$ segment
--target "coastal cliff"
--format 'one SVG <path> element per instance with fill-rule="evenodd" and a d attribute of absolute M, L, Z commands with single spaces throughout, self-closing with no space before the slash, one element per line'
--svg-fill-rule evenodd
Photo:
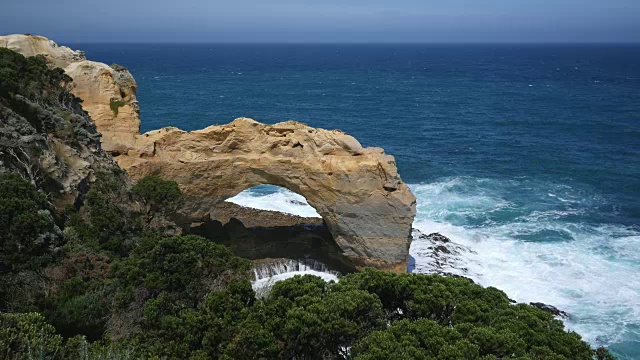
<path fill-rule="evenodd" d="M 116 65 L 111 66 L 101 63 L 87 60 L 84 52 L 57 45 L 54 41 L 41 36 L 15 34 L 17 35 L 0 36 L 0 47 L 4 47 L 27 56 L 42 55 L 52 66 L 62 68 L 73 80 L 72 87 L 72 93 L 82 100 L 82 107 L 91 117 L 102 136 L 101 140 L 103 149 L 113 154 L 126 152 L 140 130 L 140 120 L 138 103 L 136 97 L 137 85 L 133 77 L 126 68 Z"/>
<path fill-rule="evenodd" d="M 83 99 L 83 107 L 94 120 L 97 128 L 102 134 L 101 144 L 134 179 L 140 179 L 146 175 L 155 174 L 177 182 L 186 197 L 185 206 L 178 212 L 189 222 L 205 221 L 216 205 L 248 188 L 262 184 L 279 185 L 304 196 L 322 217 L 339 248 L 355 267 L 369 266 L 401 272 L 406 272 L 411 234 L 411 227 L 416 210 L 415 198 L 398 174 L 394 158 L 379 148 L 363 148 L 355 138 L 337 130 L 316 129 L 294 121 L 265 125 L 251 119 L 239 118 L 229 124 L 188 132 L 171 127 L 140 134 L 139 105 L 135 97 L 137 86 L 129 71 L 119 66 L 111 66 L 86 60 L 83 53 L 59 46 L 46 38 L 27 35 L 0 36 L 0 45 L 25 54 L 43 54 L 53 66 L 61 66 L 73 80 L 73 94 Z"/>
<path fill-rule="evenodd" d="M 334 242 L 326 224 L 315 219 L 253 211 L 230 204 L 215 207 L 204 226 L 219 224 L 234 249 L 247 258 L 270 256 L 252 264 L 221 244 L 194 235 L 180 236 L 163 217 L 178 207 L 183 199 L 178 183 L 147 175 L 133 186 L 108 153 L 100 148 L 99 133 L 73 93 L 71 79 L 59 68 L 48 68 L 45 58 L 24 56 L 0 47 L 0 330 L 0 341 L 5 357 L 60 359 L 87 358 L 245 359 L 450 358 L 480 359 L 493 358 L 614 359 L 604 348 L 595 350 L 553 317 L 564 313 L 546 304 L 514 304 L 507 295 L 494 288 L 484 288 L 465 278 L 418 274 L 398 274 L 370 269 L 336 278 L 334 270 L 313 259 L 301 258 L 308 243 L 315 253 L 323 247 L 329 257 L 346 255 Z M 300 270 L 324 272 L 323 278 L 309 275 L 283 280 L 265 290 L 271 276 Z M 433 253 L 455 253 L 448 238 L 432 233 Z M 333 149 L 340 156 L 356 160 L 366 152 L 353 143 Z M 269 126 L 241 118 L 235 126 L 279 132 L 281 124 Z M 312 146 L 298 132 L 292 150 Z M 74 198 L 73 207 L 50 203 Z M 298 123 L 286 123 L 296 131 L 309 129 Z M 384 190 L 391 193 L 403 190 L 400 183 Z M 278 257 L 282 247 L 295 258 Z M 245 149 L 240 142 L 231 149 Z"/>

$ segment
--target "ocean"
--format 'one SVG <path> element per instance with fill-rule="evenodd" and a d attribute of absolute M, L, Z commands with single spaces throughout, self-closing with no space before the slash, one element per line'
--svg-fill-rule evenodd
<path fill-rule="evenodd" d="M 640 359 L 640 46 L 620 45 L 172 45 L 67 44 L 86 51 L 89 59 L 126 66 L 138 81 L 143 132 L 169 125 L 191 130 L 229 122 L 237 117 L 250 117 L 267 124 L 293 119 L 316 127 L 345 130 L 366 146 L 382 147 L 396 158 L 401 176 L 417 196 L 418 211 L 414 227 L 424 233 L 440 232 L 467 250 L 445 270 L 467 276 L 485 286 L 496 286 L 517 301 L 549 303 L 571 314 L 565 324 L 595 346 L 606 345 L 622 359 Z M 316 211 L 298 201 L 303 197 L 278 188 L 261 187 L 247 190 L 232 200 L 245 205 L 312 216 Z M 418 237 L 411 246 L 412 272 L 430 272 L 430 259 L 424 255 L 426 245 Z"/>

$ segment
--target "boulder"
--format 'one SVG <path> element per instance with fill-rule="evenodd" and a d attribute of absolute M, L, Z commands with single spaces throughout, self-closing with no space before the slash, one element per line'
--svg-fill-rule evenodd
<path fill-rule="evenodd" d="M 561 310 L 554 306 L 539 302 L 531 302 L 530 305 L 535 307 L 548 313 L 556 317 L 567 319 L 569 318 L 569 314 Z"/>

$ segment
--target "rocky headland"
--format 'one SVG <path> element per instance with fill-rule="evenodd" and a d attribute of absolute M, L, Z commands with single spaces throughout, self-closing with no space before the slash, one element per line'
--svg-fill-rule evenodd
<path fill-rule="evenodd" d="M 567 317 L 561 310 L 543 303 L 516 304 L 497 288 L 484 288 L 461 276 L 402 274 L 361 268 L 368 265 L 405 273 L 415 199 L 398 175 L 393 158 L 379 149 L 365 149 L 353 138 L 341 132 L 316 129 L 292 121 L 268 126 L 248 119 L 189 133 L 171 127 L 140 135 L 134 80 L 124 67 L 88 62 L 83 55 L 41 37 L 21 35 L 0 38 L 0 238 L 0 343 L 8 358 L 152 358 L 291 359 L 396 358 L 403 353 L 411 358 L 494 358 L 613 359 L 605 348 L 593 349 L 553 317 Z M 266 183 L 284 186 L 307 197 L 324 219 L 302 217 L 240 207 L 223 200 L 250 186 Z M 418 255 L 430 260 L 422 270 L 448 275 L 468 249 L 438 233 L 426 235 L 414 232 Z M 2 46 L 23 51 L 29 59 Z M 135 184 L 120 165 L 139 180 Z M 74 95 L 98 96 L 85 101 Z M 113 91 L 107 102 L 101 91 Z M 157 173 L 175 181 L 147 175 Z M 347 273 L 335 283 L 337 272 Z M 320 276 L 294 276 L 303 272 Z M 94 124 L 92 111 L 100 120 Z"/>
<path fill-rule="evenodd" d="M 332 239 L 326 247 L 338 246 L 341 262 L 345 259 L 354 269 L 368 266 L 401 272 L 406 272 L 413 219 L 415 215 L 415 198 L 398 174 L 394 158 L 379 148 L 365 148 L 354 138 L 338 130 L 318 129 L 293 121 L 267 125 L 245 118 L 236 119 L 232 123 L 189 132 L 174 128 L 165 128 L 140 134 L 139 106 L 136 99 L 137 83 L 125 67 L 88 61 L 84 53 L 61 46 L 44 37 L 29 35 L 0 36 L 0 45 L 28 56 L 43 55 L 52 66 L 63 68 L 66 74 L 72 78 L 72 93 L 82 99 L 82 106 L 92 118 L 98 131 L 102 134 L 101 145 L 134 180 L 155 173 L 178 183 L 186 198 L 185 204 L 177 216 L 183 224 L 202 223 L 212 220 L 211 213 L 227 199 L 253 186 L 264 184 L 279 185 L 304 196 L 322 217 Z"/>

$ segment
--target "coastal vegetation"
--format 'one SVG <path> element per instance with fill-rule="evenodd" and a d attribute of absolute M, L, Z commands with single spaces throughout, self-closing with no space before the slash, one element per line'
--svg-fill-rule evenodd
<path fill-rule="evenodd" d="M 111 99 L 110 102 L 110 108 L 112 111 L 114 115 L 114 117 L 117 117 L 119 112 L 119 108 L 123 107 L 125 104 L 125 102 L 121 100 L 117 100 Z"/>
<path fill-rule="evenodd" d="M 300 276 L 276 283 L 264 298 L 257 297 L 251 286 L 251 262 L 234 255 L 227 247 L 197 236 L 180 233 L 170 217 L 184 199 L 176 183 L 151 175 L 134 184 L 122 170 L 99 171 L 74 202 L 63 207 L 54 205 L 57 186 L 38 174 L 37 149 L 32 149 L 29 157 L 14 159 L 9 155 L 0 165 L 0 357 L 10 359 L 210 359 L 528 359 L 612 359 L 605 349 L 594 350 L 575 333 L 566 330 L 562 322 L 543 310 L 524 304 L 515 304 L 499 289 L 481 287 L 468 279 L 435 275 L 397 274 L 369 269 L 342 276 L 338 283 L 328 283 L 315 276 Z M 72 145 L 79 140 L 77 126 L 67 138 L 60 123 L 77 115 L 69 104 L 80 104 L 68 91 L 69 78 L 57 70 L 49 70 L 42 58 L 28 58 L 0 48 L 0 114 L 37 114 L 31 118 L 41 134 L 53 132 Z M 0 133 L 1 152 L 12 150 L 10 137 Z M 25 166 L 9 166 L 9 161 L 31 161 Z M 39 116 L 54 112 L 60 116 Z"/>

